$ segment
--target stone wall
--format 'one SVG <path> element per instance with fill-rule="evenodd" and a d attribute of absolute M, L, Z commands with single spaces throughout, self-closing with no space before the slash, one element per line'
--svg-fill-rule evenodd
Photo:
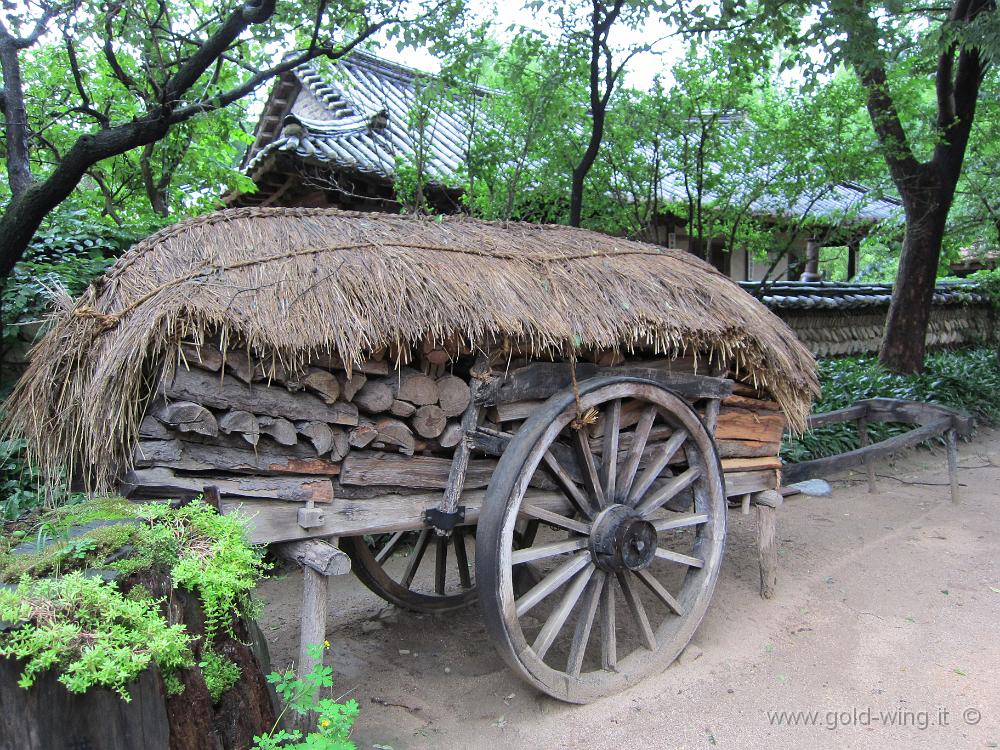
<path fill-rule="evenodd" d="M 819 310 L 788 308 L 772 310 L 786 322 L 816 357 L 821 358 L 853 355 L 876 354 L 880 347 L 888 306 L 883 307 L 837 310 Z M 997 343 L 996 313 L 988 303 L 933 306 L 927 341 L 929 350 L 982 343 Z"/>

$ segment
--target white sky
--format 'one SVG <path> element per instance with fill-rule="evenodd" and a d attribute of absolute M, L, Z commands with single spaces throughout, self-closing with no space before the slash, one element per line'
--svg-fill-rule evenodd
<path fill-rule="evenodd" d="M 467 8 L 473 17 L 479 19 L 493 19 L 492 36 L 502 42 L 512 37 L 510 28 L 520 26 L 535 30 L 554 38 L 558 35 L 558 29 L 532 11 L 525 10 L 520 0 L 467 0 Z M 649 88 L 658 74 L 669 78 L 669 69 L 683 54 L 682 42 L 677 36 L 660 41 L 655 48 L 658 53 L 643 53 L 632 59 L 627 67 L 625 84 L 631 87 L 644 90 Z M 620 26 L 612 28 L 610 41 L 615 49 L 632 48 L 665 37 L 670 30 L 665 24 L 654 19 L 641 30 L 633 30 Z M 425 50 L 405 50 L 398 52 L 393 44 L 382 47 L 378 52 L 380 56 L 407 66 L 429 72 L 436 72 L 440 67 L 436 58 Z"/>

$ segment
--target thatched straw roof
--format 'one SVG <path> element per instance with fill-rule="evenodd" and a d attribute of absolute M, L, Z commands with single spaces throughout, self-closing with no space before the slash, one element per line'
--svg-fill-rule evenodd
<path fill-rule="evenodd" d="M 108 490 L 128 460 L 142 414 L 163 365 L 175 362 L 178 343 L 212 333 L 293 364 L 320 350 L 337 351 L 348 362 L 384 346 L 461 333 L 476 343 L 506 337 L 530 344 L 538 352 L 590 347 L 719 353 L 772 393 L 795 427 L 802 426 L 817 387 L 813 358 L 785 324 L 726 277 L 688 253 L 561 226 L 489 223 L 462 218 L 415 218 L 383 214 L 358 214 L 322 209 L 251 209 L 225 211 L 187 221 L 156 233 L 131 249 L 81 298 L 56 316 L 53 326 L 34 351 L 30 367 L 9 402 L 9 428 L 27 437 L 33 458 L 49 473 L 68 468 L 85 477 L 92 489 Z"/>

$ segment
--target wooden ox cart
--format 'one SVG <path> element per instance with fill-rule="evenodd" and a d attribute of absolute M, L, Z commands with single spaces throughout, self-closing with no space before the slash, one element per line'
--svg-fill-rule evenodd
<path fill-rule="evenodd" d="M 186 222 L 141 242 L 52 326 L 13 398 L 13 424 L 28 437 L 36 459 L 51 471 L 68 470 L 93 490 L 122 489 L 135 498 L 219 493 L 221 510 L 248 514 L 254 542 L 293 544 L 296 558 L 315 569 L 330 541 L 350 552 L 354 571 L 371 590 L 400 606 L 439 613 L 479 601 L 490 637 L 508 664 L 532 685 L 560 699 L 581 703 L 622 688 L 668 665 L 687 644 L 710 602 L 723 555 L 728 504 L 759 505 L 764 594 L 774 585 L 773 510 L 780 502 L 779 441 L 785 426 L 802 427 L 816 386 L 813 359 L 779 320 L 723 276 L 689 254 L 566 228 L 352 214 L 324 210 L 240 209 Z"/>

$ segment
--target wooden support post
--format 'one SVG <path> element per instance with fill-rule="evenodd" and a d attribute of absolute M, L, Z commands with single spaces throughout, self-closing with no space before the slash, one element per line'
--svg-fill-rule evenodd
<path fill-rule="evenodd" d="M 743 515 L 749 515 L 750 511 L 751 501 L 751 493 L 745 493 L 741 499 L 741 511 Z"/>
<path fill-rule="evenodd" d="M 947 444 L 948 467 L 951 493 L 951 499 L 954 504 L 960 501 L 958 475 L 957 432 L 953 427 L 946 432 Z"/>
<path fill-rule="evenodd" d="M 490 369 L 487 358 L 480 356 L 472 368 L 472 379 L 470 385 L 470 401 L 463 415 L 461 423 L 463 438 L 456 448 L 453 459 L 446 488 L 440 509 L 446 513 L 453 513 L 457 508 L 467 472 L 472 449 L 469 435 L 478 425 L 480 414 L 480 406 L 476 401 L 483 384 L 482 378 L 488 376 Z"/>
<path fill-rule="evenodd" d="M 768 599 L 773 598 L 776 589 L 778 560 L 776 534 L 776 512 L 784 500 L 779 492 L 772 490 L 767 490 L 753 494 L 753 502 L 756 507 L 760 577 L 760 594 L 762 598 Z"/>
<path fill-rule="evenodd" d="M 713 398 L 708 400 L 705 410 L 705 416 L 704 420 L 706 428 L 710 435 L 714 438 L 716 431 L 717 424 L 720 411 L 721 399 Z"/>
<path fill-rule="evenodd" d="M 322 652 L 317 654 L 313 647 L 323 645 L 326 638 L 329 581 L 331 576 L 345 574 L 350 571 L 350 561 L 346 554 L 336 547 L 336 537 L 324 540 L 314 539 L 283 544 L 275 549 L 282 556 L 296 561 L 302 566 L 303 582 L 299 652 L 296 672 L 299 679 L 304 679 L 322 660 Z M 293 720 L 302 730 L 312 722 L 308 716 Z"/>
<path fill-rule="evenodd" d="M 878 492 L 876 481 L 875 466 L 873 457 L 869 456 L 865 456 L 862 460 L 866 470 L 868 489 L 869 493 L 874 494 Z M 869 446 L 870 442 L 868 427 L 868 421 L 866 417 L 862 415 L 857 421 L 857 427 L 860 446 L 864 448 Z"/>

